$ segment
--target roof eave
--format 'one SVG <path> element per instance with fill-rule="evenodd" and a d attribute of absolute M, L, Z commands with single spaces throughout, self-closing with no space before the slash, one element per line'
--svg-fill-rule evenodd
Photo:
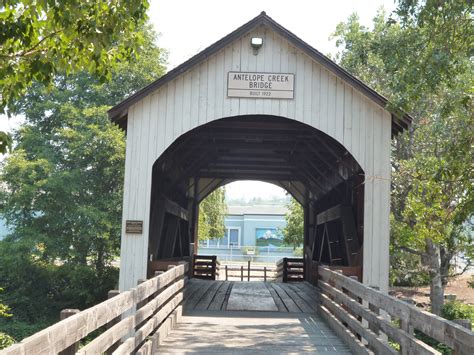
<path fill-rule="evenodd" d="M 128 108 L 136 102 L 156 90 L 161 86 L 170 81 L 211 56 L 231 42 L 249 32 L 256 27 L 260 25 L 266 25 L 272 28 L 279 34 L 290 41 L 294 45 L 329 70 L 346 81 L 385 109 L 388 109 L 389 100 L 376 92 L 330 59 L 269 17 L 263 12 L 242 26 L 205 49 L 152 83 L 133 94 L 115 106 L 111 108 L 108 112 L 109 119 L 121 127 L 126 129 L 126 124 L 128 113 Z M 401 115 L 397 113 L 392 112 L 392 137 L 401 132 L 411 124 L 412 118 L 409 114 L 405 113 Z"/>

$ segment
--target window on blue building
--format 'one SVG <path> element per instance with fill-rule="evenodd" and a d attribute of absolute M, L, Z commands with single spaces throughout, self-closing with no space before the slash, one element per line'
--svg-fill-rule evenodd
<path fill-rule="evenodd" d="M 200 245 L 204 247 L 216 248 L 220 248 L 239 247 L 240 245 L 240 230 L 237 228 L 226 228 L 226 233 L 224 237 L 220 239 L 212 239 L 204 241 L 201 241 Z"/>

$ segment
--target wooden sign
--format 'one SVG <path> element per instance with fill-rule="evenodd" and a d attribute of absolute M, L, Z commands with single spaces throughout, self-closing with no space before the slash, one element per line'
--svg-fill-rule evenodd
<path fill-rule="evenodd" d="M 283 99 L 294 99 L 294 74 L 274 73 L 262 73 L 240 72 L 228 72 L 228 87 L 227 93 L 228 97 L 254 98 Z"/>
<path fill-rule="evenodd" d="M 126 220 L 126 233 L 129 234 L 142 234 L 143 232 L 143 221 L 133 220 Z"/>

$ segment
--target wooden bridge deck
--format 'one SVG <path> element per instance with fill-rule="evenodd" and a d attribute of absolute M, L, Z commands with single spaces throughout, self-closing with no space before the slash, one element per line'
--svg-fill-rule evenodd
<path fill-rule="evenodd" d="M 313 287 L 304 283 L 284 283 L 207 281 L 191 279 L 185 289 L 184 315 L 159 348 L 159 353 L 205 354 L 280 354 L 301 353 L 324 354 L 351 354 L 350 350 L 342 341 L 316 313 L 317 296 Z"/>

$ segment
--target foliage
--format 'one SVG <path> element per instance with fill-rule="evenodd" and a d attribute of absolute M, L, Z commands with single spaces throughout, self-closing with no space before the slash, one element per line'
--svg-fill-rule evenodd
<path fill-rule="evenodd" d="M 303 207 L 292 197 L 287 205 L 289 210 L 285 217 L 287 224 L 283 231 L 283 240 L 284 244 L 297 248 L 303 244 L 304 240 L 304 214 Z"/>
<path fill-rule="evenodd" d="M 472 238 L 465 222 L 471 218 L 474 207 L 474 199 L 472 179 L 473 134 L 474 120 L 472 100 L 473 64 L 471 60 L 471 40 L 474 34 L 471 9 L 468 2 L 457 0 L 442 3 L 400 0 L 397 11 L 388 16 L 381 10 L 374 19 L 374 28 L 370 29 L 361 26 L 356 15 L 352 15 L 347 22 L 338 25 L 336 32 L 337 43 L 342 49 L 336 58 L 342 66 L 389 98 L 391 102 L 390 109 L 400 107 L 412 113 L 414 121 L 409 130 L 395 139 L 392 160 L 392 245 L 401 253 L 416 254 L 430 276 L 432 301 L 436 313 L 440 312 L 439 304 L 442 300 L 442 288 L 449 274 L 449 265 L 454 255 L 464 255 L 468 266 L 473 258 Z"/>
<path fill-rule="evenodd" d="M 109 107 L 164 73 L 163 53 L 154 43 L 156 35 L 147 27 L 143 27 L 141 37 L 147 41 L 138 61 L 120 64 L 112 73 L 113 81 L 105 83 L 85 72 L 72 75 L 59 74 L 55 76 L 53 88 L 34 82 L 27 94 L 12 106 L 12 112 L 25 115 L 25 123 L 15 134 L 15 151 L 2 163 L 1 178 L 3 182 L 0 198 L 2 214 L 13 233 L 0 243 L 0 278 L 5 288 L 5 300 L 13 308 L 13 319 L 1 320 L 1 327 L 18 340 L 57 320 L 60 310 L 66 308 L 85 308 L 106 298 L 107 291 L 116 287 L 118 270 L 112 263 L 118 254 L 119 246 L 125 144 L 124 133 L 109 121 L 106 112 Z"/>
<path fill-rule="evenodd" d="M 88 1 L 74 1 L 4 0 L 0 12 L 0 25 L 2 29 L 0 36 L 0 87 L 2 88 L 0 106 L 2 110 L 14 100 L 18 99 L 34 81 L 46 84 L 52 83 L 57 73 L 68 73 L 86 70 L 98 78 L 110 79 L 115 63 L 130 60 L 143 44 L 142 31 L 137 31 L 146 19 L 146 12 L 149 2 L 145 0 L 126 1 L 114 0 L 106 2 Z"/>
<path fill-rule="evenodd" d="M 3 0 L 0 9 L 0 26 L 2 30 L 0 34 L 0 114 L 17 101 L 33 83 L 53 84 L 58 73 L 70 74 L 76 72 L 87 71 L 103 81 L 111 78 L 113 69 L 117 63 L 123 63 L 135 58 L 144 43 L 143 32 L 139 30 L 146 20 L 147 0 L 122 1 L 114 0 L 105 2 L 72 0 L 67 1 L 21 0 Z M 6 132 L 0 132 L 0 153 L 5 153 L 11 149 L 12 139 Z"/>
<path fill-rule="evenodd" d="M 470 319 L 472 324 L 474 325 L 474 305 L 466 304 L 456 301 L 444 303 L 441 314 L 443 317 L 449 320 L 460 319 Z M 453 354 L 452 350 L 446 345 L 436 340 L 417 330 L 415 330 L 415 336 L 422 341 L 430 346 L 434 348 L 443 354 Z"/>
<path fill-rule="evenodd" d="M 467 304 L 459 301 L 452 301 L 444 304 L 442 311 L 442 316 L 448 320 L 463 319 L 470 319 L 472 324 L 474 321 L 474 305 Z"/>
<path fill-rule="evenodd" d="M 29 241 L 19 240 L 14 240 L 10 237 L 0 242 L 0 277 L 6 285 L 5 300 L 14 311 L 14 316 L 7 319 L 0 319 L 0 328 L 16 339 L 21 339 L 33 333 L 38 331 L 59 319 L 59 314 L 62 309 L 69 308 L 86 309 L 101 300 L 105 299 L 109 290 L 116 288 L 118 269 L 111 267 L 107 267 L 100 273 L 94 268 L 88 265 L 79 265 L 72 262 L 62 264 L 46 262 L 33 255 Z"/>
<path fill-rule="evenodd" d="M 15 343 L 15 342 L 14 338 L 3 332 L 0 332 L 0 350 L 5 348 Z"/>
<path fill-rule="evenodd" d="M 3 332 L 0 332 L 0 350 L 7 347 L 11 345 L 15 342 L 14 338 Z M 0 303 L 0 319 L 3 317 L 10 317 L 13 316 L 9 313 L 10 307 L 4 304 Z M 4 291 L 2 290 L 4 289 L 0 288 L 0 292 Z"/>
<path fill-rule="evenodd" d="M 298 257 L 303 257 L 304 255 L 304 251 L 303 247 L 297 247 L 295 248 L 294 248 L 293 252 L 293 256 Z"/>
<path fill-rule="evenodd" d="M 220 187 L 207 196 L 200 204 L 199 209 L 198 235 L 200 240 L 217 239 L 223 238 L 226 232 L 225 227 L 225 217 L 228 210 L 225 198 L 225 187 Z"/>

